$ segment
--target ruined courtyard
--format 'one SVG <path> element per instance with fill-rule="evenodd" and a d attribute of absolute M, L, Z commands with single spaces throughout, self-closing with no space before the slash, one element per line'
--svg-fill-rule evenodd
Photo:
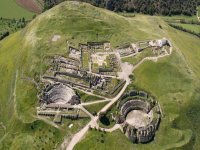
<path fill-rule="evenodd" d="M 40 104 L 37 109 L 37 115 L 45 117 L 53 117 L 52 121 L 58 125 L 62 125 L 62 119 L 68 119 L 75 120 L 87 118 L 91 118 L 91 121 L 80 131 L 74 136 L 68 146 L 68 149 L 72 149 L 75 144 L 80 141 L 89 128 L 99 129 L 108 132 L 119 129 L 134 143 L 145 143 L 150 142 L 154 138 L 156 130 L 158 129 L 162 114 L 161 109 L 157 100 L 148 96 L 148 93 L 141 91 L 132 92 L 128 97 L 129 97 L 123 104 L 119 104 L 124 100 L 124 95 L 126 95 L 126 89 L 131 82 L 132 78 L 132 72 L 141 64 L 145 61 L 148 60 L 156 61 L 161 58 L 170 55 L 172 52 L 172 47 L 170 41 L 164 38 L 163 39 L 144 41 L 133 43 L 116 48 L 112 48 L 111 44 L 107 41 L 99 42 L 93 42 L 81 43 L 76 47 L 69 47 L 65 55 L 56 55 L 51 58 L 49 67 L 41 79 L 41 81 L 43 88 L 38 95 Z M 114 126 L 113 129 L 107 129 L 102 127 L 99 123 L 99 119 L 108 112 L 108 110 L 112 108 L 115 103 L 117 103 L 119 111 L 118 112 L 121 116 L 114 114 L 113 118 L 118 126 Z M 144 56 L 137 64 L 133 65 L 122 61 L 123 58 L 128 58 L 134 59 L 137 55 L 141 55 L 147 51 L 151 54 L 148 56 Z M 108 102 L 100 111 L 93 113 L 87 110 L 85 106 L 104 103 L 104 102 Z M 80 96 L 80 92 L 98 97 L 102 100 L 92 101 L 88 103 L 82 101 L 82 97 Z M 70 128 L 74 125 L 70 124 Z"/>

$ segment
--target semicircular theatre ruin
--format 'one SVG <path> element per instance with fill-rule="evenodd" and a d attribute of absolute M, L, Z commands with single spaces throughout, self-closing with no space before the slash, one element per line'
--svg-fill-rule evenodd
<path fill-rule="evenodd" d="M 151 97 L 146 93 L 142 91 L 132 91 L 130 92 L 125 94 L 122 98 L 120 102 L 118 103 L 118 107 L 120 111 L 120 115 L 118 119 L 117 118 L 117 123 L 121 124 L 123 129 L 124 134 L 134 143 L 147 143 L 153 140 L 155 136 L 155 134 L 158 128 L 159 124 L 161 120 L 161 110 L 159 105 L 157 101 Z"/>
<path fill-rule="evenodd" d="M 54 84 L 49 84 L 45 87 L 43 91 L 42 96 L 41 98 L 44 103 L 49 104 L 53 103 L 56 104 L 67 104 L 67 103 L 72 105 L 77 104 L 81 103 L 80 102 L 80 101 L 79 97 L 78 97 L 73 89 L 61 83 L 56 83 Z"/>
<path fill-rule="evenodd" d="M 72 107 L 75 105 L 77 105 L 81 103 L 80 98 L 72 88 L 62 83 L 55 82 L 57 83 L 47 83 L 44 87 L 39 96 L 40 98 L 40 107 L 37 108 L 37 114 L 41 116 L 45 116 L 54 117 L 53 121 L 56 123 L 60 123 L 62 122 L 62 118 L 66 118 L 74 120 L 78 119 L 80 117 L 88 117 L 86 116 L 80 112 L 80 109 Z"/>

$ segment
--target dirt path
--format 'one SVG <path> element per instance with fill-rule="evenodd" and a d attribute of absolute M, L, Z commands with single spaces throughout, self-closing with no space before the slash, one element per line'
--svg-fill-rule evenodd
<path fill-rule="evenodd" d="M 91 125 L 92 128 L 97 127 L 98 127 L 97 120 L 98 120 L 98 116 L 94 117 L 91 116 L 92 119 L 91 120 L 87 125 L 76 134 L 74 136 L 70 142 L 67 148 L 67 150 L 72 150 L 75 145 L 82 139 L 88 130 Z M 107 111 L 107 109 L 111 107 L 121 96 L 125 90 L 128 85 L 127 83 L 126 83 L 123 88 L 118 94 L 115 98 L 111 99 L 111 102 L 109 103 L 103 108 L 97 113 L 99 114 L 101 112 Z"/>
<path fill-rule="evenodd" d="M 77 133 L 74 135 L 68 146 L 66 150 L 73 150 L 74 146 L 82 139 L 87 132 L 90 126 L 95 125 L 97 121 L 98 118 L 94 117 L 96 118 L 94 118 L 83 128 Z"/>
<path fill-rule="evenodd" d="M 105 112 L 118 100 L 124 92 L 129 84 L 128 83 L 127 81 L 122 89 L 115 98 L 111 99 L 111 102 L 109 103 L 100 110 L 100 112 Z"/>
<path fill-rule="evenodd" d="M 112 128 L 108 129 L 104 128 L 100 128 L 100 129 L 105 131 L 108 132 L 112 132 L 118 129 L 121 129 L 119 130 L 123 131 L 122 126 L 119 124 L 115 124 Z"/>
<path fill-rule="evenodd" d="M 200 20 L 200 16 L 199 18 L 198 9 L 197 12 L 197 18 L 199 22 Z"/>
<path fill-rule="evenodd" d="M 17 117 L 18 115 L 17 114 L 17 110 L 16 97 L 16 92 L 17 84 L 18 74 L 18 70 L 16 70 L 15 81 L 14 85 L 13 96 L 14 108 L 14 112 Z"/>
<path fill-rule="evenodd" d="M 37 116 L 36 118 L 43 121 L 48 124 L 56 128 L 60 129 L 60 127 L 58 125 L 51 121 L 43 117 Z"/>
<path fill-rule="evenodd" d="M 137 64 L 134 66 L 133 70 L 137 69 L 138 67 L 146 61 L 149 60 L 157 62 L 158 60 L 158 59 L 171 55 L 172 51 L 172 47 L 170 47 L 170 53 L 166 53 L 166 54 L 154 57 L 147 57 L 142 60 Z"/>
<path fill-rule="evenodd" d="M 89 116 L 90 116 L 91 119 L 95 118 L 94 117 L 91 113 L 82 106 L 80 105 L 75 105 L 74 108 L 76 108 L 80 109 L 84 112 Z"/>

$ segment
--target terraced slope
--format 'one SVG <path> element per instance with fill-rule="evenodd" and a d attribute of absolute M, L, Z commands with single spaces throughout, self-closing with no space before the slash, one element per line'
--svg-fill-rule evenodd
<path fill-rule="evenodd" d="M 159 17 L 155 17 L 139 15 L 133 18 L 126 18 L 106 10 L 94 7 L 88 4 L 75 2 L 65 2 L 40 15 L 29 24 L 26 28 L 19 32 L 14 34 L 0 42 L 0 104 L 0 121 L 5 128 L 6 126 L 6 132 L 0 132 L 0 149 L 38 149 L 38 147 L 46 149 L 52 149 L 60 145 L 65 135 L 69 136 L 74 133 L 84 125 L 87 121 L 78 122 L 73 130 L 59 129 L 45 121 L 36 117 L 37 96 L 37 84 L 34 83 L 39 81 L 40 77 L 45 71 L 48 65 L 49 65 L 45 58 L 57 54 L 62 54 L 66 53 L 66 46 L 68 42 L 72 46 L 77 46 L 79 42 L 96 41 L 98 33 L 98 40 L 109 40 L 114 47 L 130 42 L 142 40 L 166 37 L 172 41 L 175 47 L 175 51 L 171 56 L 156 63 L 151 62 L 147 62 L 143 65 L 135 72 L 136 80 L 134 84 L 146 90 L 151 92 L 160 100 L 165 116 L 156 137 L 156 141 L 146 145 L 133 145 L 132 143 L 126 144 L 129 149 L 147 149 L 150 145 L 149 149 L 168 149 L 177 147 L 182 149 L 193 146 L 197 148 L 200 146 L 200 138 L 198 134 L 200 130 L 199 123 L 199 98 L 200 98 L 198 86 L 200 74 L 200 48 L 200 44 L 199 39 L 192 35 L 181 32 L 170 27 Z M 75 149 L 81 149 L 84 144 L 85 149 L 95 148 L 88 144 L 94 143 L 92 145 L 102 149 L 110 149 L 114 148 L 123 149 L 124 145 L 108 142 L 114 138 L 116 134 L 121 138 L 125 139 L 124 135 L 118 133 L 107 136 L 108 140 L 104 144 L 98 143 L 94 145 L 97 139 L 93 139 L 93 133 L 90 133 Z M 52 40 L 55 34 L 62 36 L 58 41 L 54 42 Z"/>

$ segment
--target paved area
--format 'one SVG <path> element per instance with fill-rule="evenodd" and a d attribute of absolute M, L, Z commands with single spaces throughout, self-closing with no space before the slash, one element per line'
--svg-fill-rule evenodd
<path fill-rule="evenodd" d="M 52 42 L 54 42 L 58 41 L 61 37 L 60 35 L 54 35 L 52 39 Z"/>

